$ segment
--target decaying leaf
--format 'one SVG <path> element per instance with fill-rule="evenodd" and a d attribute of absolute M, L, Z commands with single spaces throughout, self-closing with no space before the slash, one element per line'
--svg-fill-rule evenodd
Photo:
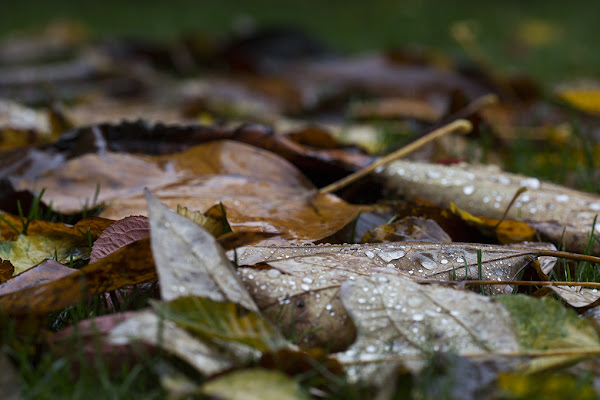
<path fill-rule="evenodd" d="M 0 241 L 0 259 L 9 260 L 15 268 L 14 273 L 18 274 L 38 264 L 46 259 L 53 259 L 64 264 L 90 255 L 90 241 L 95 239 L 107 224 L 107 220 L 99 218 L 91 218 L 82 220 L 73 227 L 65 224 L 42 221 L 32 221 L 27 228 L 26 233 L 17 235 L 13 227 L 18 231 L 24 232 L 25 230 L 19 218 L 6 214 L 1 215 L 4 220 L 0 220 L 0 227 L 4 241 Z"/>
<path fill-rule="evenodd" d="M 600 300 L 600 292 L 596 289 L 590 289 L 579 286 L 551 286 L 547 288 L 556 294 L 573 308 L 578 309 L 586 309 L 598 305 L 598 301 Z"/>
<path fill-rule="evenodd" d="M 152 252 L 155 258 L 160 285 L 162 299 L 168 301 L 183 296 L 195 296 L 206 297 L 216 301 L 230 301 L 243 306 L 248 310 L 257 311 L 257 306 L 244 288 L 231 263 L 214 237 L 203 228 L 187 218 L 178 214 L 161 204 L 159 200 L 146 189 L 146 194 L 151 232 Z"/>
<path fill-rule="evenodd" d="M 258 312 L 240 309 L 235 303 L 227 302 L 217 302 L 207 298 L 186 296 L 177 298 L 168 302 L 153 301 L 152 305 L 159 316 L 174 322 L 197 336 L 208 341 L 218 339 L 229 342 L 239 342 L 263 352 L 268 350 L 272 351 L 283 347 L 287 347 L 288 343 L 275 328 L 268 323 Z"/>
<path fill-rule="evenodd" d="M 253 369 L 239 370 L 214 379 L 204 384 L 201 389 L 202 393 L 208 396 L 228 400 L 240 399 L 251 400 L 306 400 L 310 398 L 301 388 L 295 380 L 279 371 L 275 371 L 258 368 Z"/>
<path fill-rule="evenodd" d="M 109 336 L 110 342 L 123 345 L 137 340 L 160 347 L 186 361 L 200 372 L 208 376 L 224 371 L 232 366 L 232 362 L 227 358 L 186 331 L 170 321 L 162 319 L 150 310 L 139 312 L 111 330 Z"/>
<path fill-rule="evenodd" d="M 67 267 L 53 260 L 45 260 L 36 266 L 18 275 L 6 282 L 0 285 L 0 296 L 9 293 L 47 283 L 75 273 L 78 270 Z"/>
<path fill-rule="evenodd" d="M 539 299 L 524 295 L 498 296 L 497 300 L 507 308 L 515 324 L 515 332 L 518 338 L 520 350 L 552 350 L 563 349 L 600 350 L 600 340 L 593 326 L 585 319 L 578 316 L 574 311 L 564 307 L 554 299 L 547 297 Z M 545 370 L 581 359 L 585 355 L 583 351 L 580 355 L 541 357 L 530 361 L 527 370 L 531 372 Z"/>
<path fill-rule="evenodd" d="M 401 195 L 410 198 L 418 197 L 448 208 L 450 201 L 472 214 L 493 218 L 501 218 L 516 192 L 522 187 L 527 187 L 527 191 L 519 196 L 508 213 L 508 218 L 525 221 L 540 233 L 558 246 L 563 244 L 568 251 L 585 252 L 590 232 L 600 233 L 600 222 L 593 226 L 594 219 L 600 212 L 600 196 L 569 189 L 559 185 L 543 182 L 536 178 L 502 172 L 497 167 L 468 165 L 448 166 L 418 162 L 394 161 L 380 175 L 392 189 Z M 591 250 L 594 254 L 600 254 L 600 243 L 596 242 Z"/>
<path fill-rule="evenodd" d="M 145 238 L 149 236 L 149 223 L 147 217 L 137 216 L 132 216 L 115 222 L 106 228 L 94 243 L 90 255 L 90 264 L 95 262 L 100 259 L 122 247 L 137 240 Z"/>
<path fill-rule="evenodd" d="M 349 379 L 381 383 L 389 371 L 399 364 L 402 357 L 407 359 L 423 357 L 427 352 L 454 352 L 459 354 L 482 354 L 517 351 L 518 343 L 510 315 L 502 305 L 490 298 L 467 291 L 432 285 L 420 285 L 405 277 L 380 274 L 345 282 L 342 286 L 341 295 L 343 303 L 357 327 L 358 335 L 356 342 L 345 352 L 337 354 L 336 358 L 346 366 Z M 423 364 L 407 362 L 406 366 L 417 371 Z"/>
<path fill-rule="evenodd" d="M 58 310 L 86 299 L 90 295 L 107 292 L 125 286 L 139 283 L 150 282 L 156 279 L 156 272 L 151 252 L 149 239 L 143 239 L 129 244 L 95 263 L 84 267 L 72 274 L 46 284 L 27 288 L 0 296 L 0 308 L 10 315 L 39 315 Z"/>
<path fill-rule="evenodd" d="M 480 276 L 476 252 L 481 249 L 481 279 L 502 280 L 513 280 L 521 269 L 533 260 L 532 253 L 536 249 L 520 249 L 503 246 L 456 243 L 429 243 L 407 242 L 398 243 L 303 246 L 252 246 L 237 250 L 238 271 L 242 280 L 260 308 L 288 334 L 295 334 L 298 342 L 305 346 L 327 346 L 335 350 L 341 350 L 354 341 L 355 330 L 339 297 L 340 286 L 343 282 L 379 273 L 406 277 L 415 280 L 423 279 L 444 281 L 476 279 Z M 500 293 L 509 288 L 494 286 L 491 290 Z M 256 266 L 251 269 L 243 266 Z M 232 251 L 230 257 L 235 258 Z"/>

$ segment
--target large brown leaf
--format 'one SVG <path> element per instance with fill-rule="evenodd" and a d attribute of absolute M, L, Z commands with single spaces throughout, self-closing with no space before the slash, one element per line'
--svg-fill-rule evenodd
<path fill-rule="evenodd" d="M 150 188 L 170 209 L 182 204 L 191 209 L 203 211 L 220 202 L 224 204 L 227 211 L 227 217 L 234 231 L 267 232 L 281 235 L 292 240 L 307 241 L 319 240 L 336 232 L 350 222 L 358 213 L 359 207 L 348 204 L 335 196 L 320 194 L 304 176 L 289 163 L 273 154 L 248 145 L 226 141 L 222 141 L 194 147 L 184 152 L 166 156 L 138 156 L 107 153 L 102 155 L 90 154 L 69 161 L 62 167 L 46 174 L 35 181 L 20 181 L 18 188 L 46 188 L 45 197 L 58 210 L 76 210 L 81 208 L 87 199 L 91 199 L 100 181 L 100 201 L 111 202 L 102 215 L 108 218 L 119 219 L 131 215 L 146 214 L 146 203 L 141 193 L 144 186 Z"/>

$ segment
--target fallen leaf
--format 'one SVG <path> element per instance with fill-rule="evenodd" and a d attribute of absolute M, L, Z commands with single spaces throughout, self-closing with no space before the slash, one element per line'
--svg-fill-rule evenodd
<path fill-rule="evenodd" d="M 380 274 L 345 282 L 342 286 L 341 294 L 342 300 L 357 328 L 358 333 L 356 342 L 345 352 L 336 354 L 336 358 L 345 366 L 350 380 L 377 383 L 382 383 L 390 370 L 402 362 L 393 359 L 424 357 L 427 352 L 454 352 L 458 354 L 490 354 L 517 351 L 518 343 L 510 315 L 502 305 L 490 298 L 467 291 L 432 285 L 420 285 L 405 277 Z M 405 362 L 406 366 L 414 370 L 420 370 L 424 364 Z"/>
<path fill-rule="evenodd" d="M 217 339 L 229 342 L 238 342 L 256 349 L 262 352 L 276 350 L 280 348 L 288 347 L 288 343 L 275 328 L 270 325 L 258 312 L 241 309 L 234 303 L 213 301 L 208 298 L 185 296 L 167 302 L 163 301 L 153 301 L 152 305 L 157 314 L 166 319 L 174 322 L 181 327 L 206 341 Z"/>
<path fill-rule="evenodd" d="M 533 350 L 549 350 L 578 349 L 582 350 L 582 354 L 541 357 L 532 359 L 523 369 L 530 373 L 551 370 L 559 366 L 572 363 L 585 357 L 585 350 L 599 351 L 600 347 L 600 340 L 596 331 L 589 321 L 578 316 L 574 311 L 564 307 L 557 301 L 549 297 L 538 299 L 523 295 L 514 295 L 510 296 L 500 296 L 496 299 L 507 308 L 515 324 L 515 331 L 518 338 L 520 351 Z"/>
<path fill-rule="evenodd" d="M 93 263 L 124 246 L 135 241 L 149 236 L 149 223 L 147 217 L 137 216 L 131 216 L 113 223 L 106 228 L 94 242 L 91 251 L 89 264 Z"/>
<path fill-rule="evenodd" d="M 176 213 L 165 206 L 146 189 L 151 236 L 152 250 L 155 260 L 160 284 L 161 296 L 164 301 L 169 301 L 182 296 L 194 296 L 205 297 L 217 301 L 229 301 L 241 305 L 249 310 L 258 311 L 257 306 L 244 288 L 231 263 L 214 237 L 203 228 L 187 218 Z"/>
<path fill-rule="evenodd" d="M 389 242 L 410 241 L 435 242 L 446 243 L 453 242 L 450 237 L 435 221 L 419 217 L 406 217 L 385 225 L 381 225 L 374 228 L 363 236 L 362 243 L 374 243 Z"/>
<path fill-rule="evenodd" d="M 126 345 L 138 341 L 162 348 L 168 352 L 177 356 L 188 363 L 204 375 L 210 376 L 221 372 L 230 368 L 233 364 L 230 360 L 200 340 L 172 322 L 161 318 L 150 310 L 144 310 L 131 317 L 111 330 L 109 336 L 109 342 L 118 345 Z"/>
<path fill-rule="evenodd" d="M 75 273 L 78 270 L 67 267 L 53 260 L 45 260 L 36 266 L 18 275 L 6 282 L 0 285 L 0 296 L 13 292 L 47 283 Z"/>
<path fill-rule="evenodd" d="M 151 252 L 149 239 L 143 239 L 129 244 L 95 263 L 84 267 L 72 274 L 47 284 L 27 288 L 0 296 L 0 306 L 8 315 L 40 315 L 61 309 L 86 299 L 92 295 L 117 289 L 127 285 L 148 282 L 156 280 L 156 272 Z"/>
<path fill-rule="evenodd" d="M 201 392 L 205 395 L 226 400 L 242 399 L 249 400 L 304 400 L 310 398 L 301 388 L 295 380 L 279 371 L 274 371 L 257 368 L 235 371 L 211 380 L 201 386 Z"/>
<path fill-rule="evenodd" d="M 519 196 L 507 215 L 510 219 L 521 220 L 527 223 L 558 246 L 563 246 L 570 252 L 585 252 L 590 232 L 600 232 L 600 224 L 593 225 L 594 219 L 600 212 L 600 196 L 581 192 L 558 185 L 541 181 L 536 178 L 504 172 L 493 166 L 475 166 L 469 165 L 447 166 L 418 162 L 394 161 L 380 175 L 397 194 L 410 198 L 421 197 L 442 207 L 448 207 L 451 202 L 472 214 L 493 218 L 501 218 L 518 189 L 525 186 L 528 190 Z M 593 254 L 600 254 L 600 243 L 595 243 L 591 250 Z"/>
<path fill-rule="evenodd" d="M 280 327 L 285 334 L 294 336 L 297 343 L 307 347 L 324 346 L 339 351 L 351 344 L 355 337 L 355 330 L 340 300 L 340 287 L 343 282 L 380 273 L 406 277 L 414 280 L 459 281 L 466 278 L 478 280 L 479 272 L 476 250 L 481 250 L 481 279 L 502 280 L 511 280 L 533 259 L 530 252 L 537 250 L 517 249 L 504 246 L 452 243 L 447 244 L 408 242 L 357 245 L 281 246 L 251 246 L 229 253 L 239 266 L 238 271 L 243 282 L 264 314 Z M 495 286 L 491 290 L 499 294 L 512 288 Z"/>

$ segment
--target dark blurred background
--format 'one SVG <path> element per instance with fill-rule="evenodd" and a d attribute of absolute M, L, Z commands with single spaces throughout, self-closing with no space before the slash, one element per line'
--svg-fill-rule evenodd
<path fill-rule="evenodd" d="M 14 34 L 39 30 L 52 21 L 69 20 L 81 23 L 84 31 L 93 38 L 132 36 L 165 40 L 175 39 L 185 34 L 227 35 L 254 27 L 279 26 L 301 28 L 341 52 L 361 52 L 370 50 L 413 47 L 439 51 L 454 58 L 477 58 L 502 73 L 523 72 L 546 84 L 581 78 L 597 78 L 600 71 L 600 2 L 552 0 L 536 1 L 477 1 L 471 0 L 453 1 L 416 0 L 394 1 L 375 0 L 365 1 L 315 1 L 220 0 L 200 1 L 181 0 L 167 1 L 127 0 L 82 1 L 74 0 L 63 1 L 1 0 L 0 5 L 0 38 L 5 40 Z"/>

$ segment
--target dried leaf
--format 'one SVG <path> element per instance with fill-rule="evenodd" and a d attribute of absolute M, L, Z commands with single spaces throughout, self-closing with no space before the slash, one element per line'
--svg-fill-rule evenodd
<path fill-rule="evenodd" d="M 564 241 L 565 249 L 575 252 L 584 252 L 591 231 L 600 232 L 600 222 L 593 227 L 594 217 L 600 213 L 600 196 L 581 192 L 526 176 L 502 172 L 496 167 L 473 166 L 469 165 L 448 166 L 417 162 L 394 161 L 381 174 L 389 186 L 398 193 L 409 198 L 420 197 L 446 208 L 452 202 L 472 214 L 493 218 L 501 218 L 518 189 L 525 186 L 527 191 L 520 195 L 508 213 L 508 218 L 525 221 L 540 233 L 559 246 Z M 592 253 L 600 255 L 600 243 L 594 243 Z"/>
<path fill-rule="evenodd" d="M 249 400 L 306 400 L 310 398 L 301 388 L 295 380 L 279 371 L 274 371 L 257 368 L 232 372 L 209 381 L 202 386 L 201 392 L 205 395 L 226 400 L 242 399 Z"/>
<path fill-rule="evenodd" d="M 152 305 L 159 316 L 172 321 L 201 338 L 208 341 L 218 339 L 229 342 L 238 342 L 254 348 L 262 352 L 287 347 L 288 343 L 275 328 L 270 325 L 258 312 L 241 309 L 234 303 L 228 302 L 217 302 L 207 298 L 186 296 L 177 298 L 168 302 L 153 301 Z"/>
<path fill-rule="evenodd" d="M 132 216 L 115 222 L 106 228 L 93 244 L 90 256 L 90 264 L 93 263 L 124 246 L 135 241 L 149 236 L 149 223 L 147 218 L 142 216 Z"/>
<path fill-rule="evenodd" d="M 90 249 L 88 240 L 85 235 L 20 235 L 15 242 L 0 242 L 0 259 L 9 260 L 14 267 L 14 273 L 19 274 L 31 268 L 47 259 L 54 259 L 61 263 L 65 263 L 85 257 L 89 256 Z"/>
<path fill-rule="evenodd" d="M 420 285 L 405 277 L 384 275 L 376 275 L 345 282 L 342 286 L 341 296 L 345 306 L 357 327 L 358 339 L 348 351 L 335 355 L 341 363 L 346 365 L 349 378 L 354 381 L 380 382 L 389 370 L 400 363 L 393 357 L 422 357 L 429 351 L 451 351 L 459 354 L 490 354 L 517 351 L 518 343 L 510 315 L 503 306 L 492 299 L 472 292 L 431 285 Z M 408 367 L 419 370 L 423 365 L 407 363 Z"/>
<path fill-rule="evenodd" d="M 162 300 L 169 301 L 181 296 L 193 296 L 206 297 L 216 301 L 230 301 L 243 306 L 249 310 L 257 311 L 258 308 L 243 286 L 233 267 L 215 238 L 202 227 L 162 205 L 159 200 L 146 190 L 146 194 L 151 232 L 152 252 L 155 258 L 160 284 Z"/>
<path fill-rule="evenodd" d="M 406 241 L 414 241 L 433 242 L 448 243 L 452 242 L 450 236 L 433 220 L 417 217 L 406 217 L 385 225 L 381 225 L 374 228 L 363 236 L 362 242 L 367 243 L 393 242 Z"/>
<path fill-rule="evenodd" d="M 93 264 L 84 267 L 70 275 L 43 285 L 27 288 L 15 292 L 0 296 L 0 307 L 7 313 L 11 315 L 44 314 L 58 310 L 86 299 L 90 295 L 107 292 L 128 285 L 153 281 L 156 277 L 156 272 L 148 239 L 143 239 L 127 245 Z"/>
<path fill-rule="evenodd" d="M 590 289 L 579 286 L 550 286 L 549 289 L 570 305 L 572 307 L 576 309 L 585 309 L 591 306 L 593 307 L 600 299 L 600 292 L 596 289 Z"/>
<path fill-rule="evenodd" d="M 589 321 L 578 316 L 574 311 L 564 307 L 557 301 L 549 297 L 538 299 L 523 295 L 498 296 L 497 300 L 505 306 L 514 321 L 520 349 L 525 350 L 553 350 L 563 349 L 600 350 L 600 340 L 596 331 Z M 585 354 L 575 355 L 542 357 L 531 360 L 526 371 L 533 372 L 551 369 L 561 365 L 569 364 L 583 358 Z"/>
<path fill-rule="evenodd" d="M 0 296 L 9 293 L 36 286 L 60 279 L 61 278 L 70 275 L 78 271 L 75 269 L 69 268 L 53 260 L 46 260 L 34 267 L 16 276 L 7 282 L 0 285 Z"/>
<path fill-rule="evenodd" d="M 340 286 L 343 282 L 378 273 L 403 276 L 413 279 L 426 279 L 447 281 L 478 278 L 477 249 L 482 251 L 481 275 L 483 279 L 502 280 L 513 280 L 522 268 L 533 259 L 527 249 L 518 249 L 502 246 L 452 243 L 446 244 L 410 242 L 398 243 L 352 245 L 287 246 L 272 247 L 268 246 L 254 246 L 238 249 L 236 258 L 239 266 L 257 266 L 253 268 L 238 268 L 241 279 L 265 315 L 277 323 L 286 334 L 295 336 L 298 343 L 304 346 L 327 346 L 335 350 L 342 350 L 354 340 L 355 331 L 340 300 L 339 294 Z M 505 288 L 496 286 L 491 290 L 501 293 Z"/>
<path fill-rule="evenodd" d="M 163 320 L 150 310 L 139 312 L 111 330 L 109 337 L 111 343 L 119 345 L 127 344 L 138 341 L 160 347 L 184 360 L 203 374 L 210 376 L 228 369 L 232 366 L 232 362 L 217 351 L 172 322 Z"/>

